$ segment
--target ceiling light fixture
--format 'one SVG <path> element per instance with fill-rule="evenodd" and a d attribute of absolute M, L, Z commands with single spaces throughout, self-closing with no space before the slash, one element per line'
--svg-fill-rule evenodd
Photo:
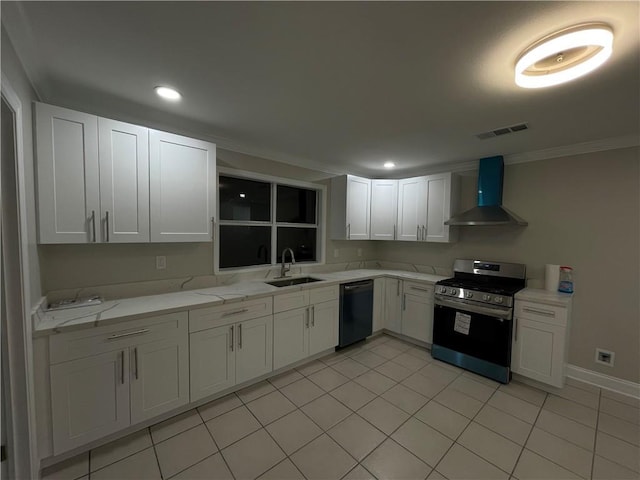
<path fill-rule="evenodd" d="M 515 83 L 521 87 L 528 88 L 538 88 L 556 85 L 578 78 L 594 70 L 604 63 L 612 54 L 613 34 L 611 27 L 601 23 L 588 23 L 567 28 L 543 38 L 533 44 L 521 54 L 517 61 L 515 69 Z"/>
<path fill-rule="evenodd" d="M 156 93 L 162 98 L 167 100 L 176 101 L 181 99 L 182 95 L 176 90 L 169 87 L 157 86 L 155 89 Z"/>
<path fill-rule="evenodd" d="M 390 161 L 388 161 L 383 164 L 384 168 L 390 169 L 395 167 L 395 163 Z"/>

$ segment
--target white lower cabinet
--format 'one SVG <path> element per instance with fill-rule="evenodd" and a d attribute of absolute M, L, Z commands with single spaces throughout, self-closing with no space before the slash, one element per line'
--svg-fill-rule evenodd
<path fill-rule="evenodd" d="M 274 310 L 273 349 L 274 369 L 278 369 L 334 347 L 338 344 L 339 324 L 339 286 L 325 287 L 274 296 Z"/>
<path fill-rule="evenodd" d="M 433 307 L 433 286 L 427 283 L 402 280 L 391 278 L 385 278 L 384 307 L 384 328 L 392 332 L 404 335 L 408 337 L 428 343 L 432 343 Z"/>
<path fill-rule="evenodd" d="M 190 389 L 192 402 L 214 394 L 272 371 L 273 367 L 273 333 L 272 298 L 269 297 L 189 311 L 190 341 Z"/>
<path fill-rule="evenodd" d="M 384 309 L 385 315 L 385 320 L 384 324 L 386 329 L 395 333 L 402 333 L 402 280 L 391 278 L 385 278 L 385 305 Z"/>
<path fill-rule="evenodd" d="M 128 365 L 128 356 L 122 351 L 115 351 L 50 366 L 52 393 L 52 413 L 54 454 L 58 454 L 75 447 L 100 438 L 124 428 L 130 425 L 129 392 Z"/>
<path fill-rule="evenodd" d="M 402 320 L 402 334 L 415 339 L 428 343 L 432 343 L 433 315 L 433 287 L 414 283 L 404 282 L 404 286 Z"/>
<path fill-rule="evenodd" d="M 540 382 L 560 388 L 564 387 L 564 370 L 568 352 L 568 337 L 567 332 L 570 316 L 570 301 L 565 297 L 558 297 L 565 301 L 565 305 L 561 306 L 535 302 L 518 300 L 516 296 L 514 319 L 511 368 L 513 372 Z M 549 296 L 548 292 L 542 295 Z"/>
<path fill-rule="evenodd" d="M 50 338 L 52 423 L 54 455 L 59 454 L 180 406 L 189 403 L 188 377 L 189 373 L 188 354 L 188 328 L 186 311 L 128 323 L 55 335 Z"/>

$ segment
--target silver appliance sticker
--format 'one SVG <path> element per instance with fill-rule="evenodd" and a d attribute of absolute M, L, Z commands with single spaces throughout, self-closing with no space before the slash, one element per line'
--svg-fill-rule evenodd
<path fill-rule="evenodd" d="M 470 334 L 469 333 L 471 319 L 471 315 L 465 314 L 460 312 L 456 312 L 454 328 L 454 331 L 466 335 Z"/>

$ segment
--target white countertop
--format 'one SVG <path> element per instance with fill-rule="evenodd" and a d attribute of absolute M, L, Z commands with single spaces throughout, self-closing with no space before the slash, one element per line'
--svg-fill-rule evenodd
<path fill-rule="evenodd" d="M 518 300 L 530 301 L 555 306 L 567 307 L 571 304 L 572 298 L 572 294 L 550 291 L 542 289 L 526 288 L 521 290 L 515 294 L 515 299 Z"/>
<path fill-rule="evenodd" d="M 388 270 L 367 270 L 366 269 L 304 275 L 323 280 L 318 282 L 287 287 L 277 287 L 264 283 L 275 279 L 245 281 L 225 286 L 139 297 L 105 301 L 98 305 L 51 311 L 38 310 L 34 316 L 34 337 L 116 323 L 146 317 L 152 315 L 170 313 L 195 308 L 201 308 L 282 293 L 343 283 L 365 279 L 387 276 L 433 283 L 448 277 L 415 272 Z"/>

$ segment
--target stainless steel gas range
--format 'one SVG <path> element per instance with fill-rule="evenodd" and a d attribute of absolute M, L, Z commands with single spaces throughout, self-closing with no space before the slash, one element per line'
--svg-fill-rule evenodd
<path fill-rule="evenodd" d="M 526 266 L 521 264 L 459 259 L 454 262 L 454 277 L 436 283 L 434 299 L 434 310 L 432 356 L 437 359 L 453 364 L 503 383 L 508 383 L 511 377 L 510 366 L 513 323 L 513 305 L 515 293 L 525 287 L 526 277 Z"/>

